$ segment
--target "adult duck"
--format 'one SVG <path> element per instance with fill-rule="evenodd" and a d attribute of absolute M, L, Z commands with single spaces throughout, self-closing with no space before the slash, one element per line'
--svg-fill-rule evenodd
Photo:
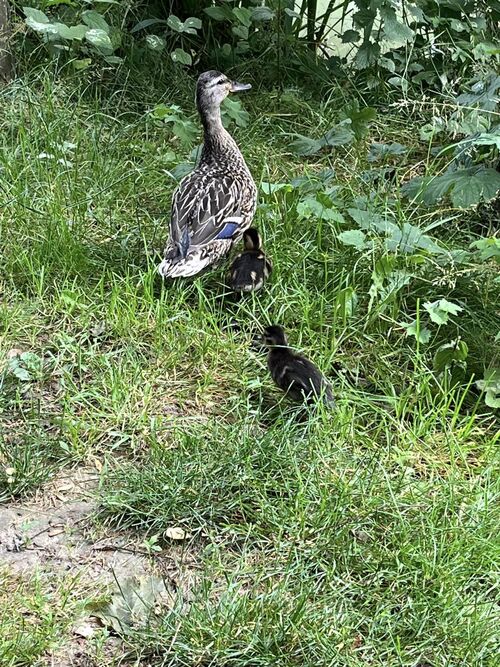
<path fill-rule="evenodd" d="M 232 81 L 219 71 L 209 71 L 200 75 L 197 82 L 196 101 L 204 131 L 204 144 L 198 166 L 182 180 L 173 195 L 169 237 L 162 262 L 158 267 L 158 272 L 164 277 L 172 278 L 193 276 L 227 256 L 233 246 L 242 236 L 244 231 L 250 226 L 256 209 L 257 189 L 243 157 L 235 141 L 222 124 L 220 106 L 228 94 L 251 89 L 250 85 Z"/>

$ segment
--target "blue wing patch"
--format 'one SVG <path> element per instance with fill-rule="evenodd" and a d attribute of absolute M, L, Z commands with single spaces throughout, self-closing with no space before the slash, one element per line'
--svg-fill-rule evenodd
<path fill-rule="evenodd" d="M 239 228 L 239 224 L 234 222 L 228 222 L 221 231 L 217 234 L 216 239 L 231 239 L 233 236 L 235 231 Z"/>

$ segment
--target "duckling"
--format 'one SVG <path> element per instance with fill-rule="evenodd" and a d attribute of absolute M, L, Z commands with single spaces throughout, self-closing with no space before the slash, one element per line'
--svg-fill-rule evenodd
<path fill-rule="evenodd" d="M 312 362 L 305 357 L 290 349 L 283 327 L 276 325 L 266 327 L 263 337 L 265 345 L 269 347 L 268 360 L 268 367 L 275 384 L 296 401 L 311 403 L 320 398 L 328 407 L 335 407 L 335 402 L 331 387 L 322 373 Z"/>
<path fill-rule="evenodd" d="M 271 263 L 265 255 L 262 249 L 262 243 L 258 230 L 253 227 L 249 227 L 243 234 L 244 251 L 236 256 L 230 268 L 230 280 L 232 291 L 241 292 L 247 292 L 259 290 L 272 271 L 272 267 Z"/>

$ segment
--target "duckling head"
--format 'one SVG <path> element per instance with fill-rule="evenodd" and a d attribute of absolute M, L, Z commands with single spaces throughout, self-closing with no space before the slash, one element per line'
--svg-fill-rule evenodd
<path fill-rule="evenodd" d="M 288 343 L 283 327 L 276 325 L 272 325 L 265 328 L 263 332 L 263 340 L 266 346 L 271 347 L 284 347 L 288 346 Z"/>
<path fill-rule="evenodd" d="M 227 76 L 220 72 L 215 70 L 211 70 L 201 74 L 198 78 L 196 92 L 196 102 L 201 115 L 208 115 L 214 110 L 219 108 L 222 101 L 226 98 L 228 94 L 248 90 L 251 88 L 251 84 L 245 84 L 230 80 Z"/>
<path fill-rule="evenodd" d="M 257 251 L 261 249 L 261 239 L 258 231 L 255 227 L 251 227 L 244 231 L 243 237 L 243 241 L 245 250 L 250 251 Z"/>

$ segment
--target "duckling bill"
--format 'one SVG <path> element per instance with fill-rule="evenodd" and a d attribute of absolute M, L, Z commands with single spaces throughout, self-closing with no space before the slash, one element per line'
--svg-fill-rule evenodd
<path fill-rule="evenodd" d="M 283 327 L 276 325 L 265 328 L 263 338 L 264 342 L 269 349 L 268 358 L 268 367 L 276 385 L 295 401 L 311 403 L 321 399 L 328 407 L 334 407 L 335 403 L 331 386 L 318 368 L 306 357 L 295 352 L 290 348 Z"/>
<path fill-rule="evenodd" d="M 236 256 L 230 268 L 230 284 L 233 291 L 238 292 L 248 292 L 260 290 L 272 271 L 272 267 L 271 263 L 264 253 L 260 236 L 256 228 L 251 227 L 243 233 L 244 251 Z"/>

